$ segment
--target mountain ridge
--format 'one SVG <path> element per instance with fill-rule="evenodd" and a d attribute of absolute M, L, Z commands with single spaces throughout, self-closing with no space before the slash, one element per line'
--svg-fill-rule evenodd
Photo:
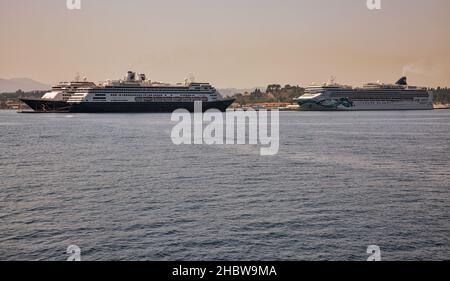
<path fill-rule="evenodd" d="M 25 92 L 34 91 L 39 91 L 50 90 L 51 86 L 47 84 L 36 81 L 30 78 L 22 77 L 21 78 L 17 78 L 5 79 L 0 78 L 0 93 L 8 93 L 15 92 L 19 90 L 21 90 Z"/>
<path fill-rule="evenodd" d="M 222 96 L 226 97 L 230 97 L 235 95 L 236 94 L 242 94 L 246 92 L 250 93 L 258 89 L 262 91 L 265 91 L 266 88 L 264 87 L 243 88 L 233 88 L 229 87 L 231 88 L 218 88 L 217 90 Z"/>

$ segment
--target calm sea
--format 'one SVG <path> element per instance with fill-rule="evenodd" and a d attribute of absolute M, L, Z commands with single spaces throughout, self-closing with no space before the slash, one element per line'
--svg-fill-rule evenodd
<path fill-rule="evenodd" d="M 12 111 L 0 111 L 0 260 L 67 260 L 67 246 L 74 244 L 80 247 L 82 260 L 367 260 L 367 246 L 374 244 L 380 246 L 383 260 L 441 260 L 450 258 L 450 111 L 382 112 L 281 112 L 280 149 L 277 156 L 261 157 L 259 148 L 251 145 L 235 146 L 174 146 L 169 135 L 173 125 L 168 114 L 65 114 L 18 114 Z"/>

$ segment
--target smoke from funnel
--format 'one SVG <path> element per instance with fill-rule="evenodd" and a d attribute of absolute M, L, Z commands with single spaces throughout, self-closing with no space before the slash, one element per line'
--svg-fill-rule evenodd
<path fill-rule="evenodd" d="M 411 64 L 404 65 L 403 68 L 403 76 L 405 76 L 408 74 L 418 74 L 420 75 L 425 73 L 423 67 L 415 63 L 409 63 Z"/>
<path fill-rule="evenodd" d="M 430 61 L 424 61 L 420 60 L 422 61 L 418 61 L 410 63 L 409 63 L 403 66 L 403 76 L 407 76 L 408 74 L 421 75 L 429 77 L 433 77 L 441 75 L 443 71 L 442 69 L 442 65 L 438 63 L 434 63 Z"/>

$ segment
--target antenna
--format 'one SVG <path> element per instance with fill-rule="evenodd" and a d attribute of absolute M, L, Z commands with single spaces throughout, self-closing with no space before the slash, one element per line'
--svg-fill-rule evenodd
<path fill-rule="evenodd" d="M 330 79 L 330 84 L 334 84 L 335 83 L 336 77 L 332 75 Z"/>
<path fill-rule="evenodd" d="M 195 82 L 195 78 L 194 74 L 190 73 L 189 76 L 189 80 L 192 84 L 193 83 Z"/>

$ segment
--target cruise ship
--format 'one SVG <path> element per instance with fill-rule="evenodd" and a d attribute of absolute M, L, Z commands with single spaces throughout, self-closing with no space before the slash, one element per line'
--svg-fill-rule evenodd
<path fill-rule="evenodd" d="M 335 111 L 379 110 L 433 110 L 433 93 L 426 88 L 416 87 L 407 85 L 407 77 L 403 77 L 394 84 L 369 83 L 360 88 L 354 88 L 350 86 L 337 84 L 333 78 L 330 83 L 326 83 L 320 86 L 310 86 L 305 89 L 305 94 L 295 100 L 299 105 L 301 110 L 310 111 L 322 111 L 326 110 Z"/>
<path fill-rule="evenodd" d="M 39 99 L 20 99 L 32 109 L 37 112 L 62 113 L 93 113 L 140 112 L 159 113 L 172 112 L 177 109 L 185 109 L 193 113 L 195 101 L 202 101 L 202 110 L 215 109 L 225 111 L 235 101 L 232 99 L 223 100 L 217 90 L 208 83 L 200 83 L 190 82 L 186 79 L 184 83 L 174 85 L 156 82 L 147 79 L 145 74 L 139 74 L 137 79 L 135 72 L 129 71 L 124 79 L 115 81 L 109 81 L 98 85 L 85 79 L 82 81 L 76 81 L 67 83 L 63 82 L 52 88 L 51 92 L 47 93 Z"/>

